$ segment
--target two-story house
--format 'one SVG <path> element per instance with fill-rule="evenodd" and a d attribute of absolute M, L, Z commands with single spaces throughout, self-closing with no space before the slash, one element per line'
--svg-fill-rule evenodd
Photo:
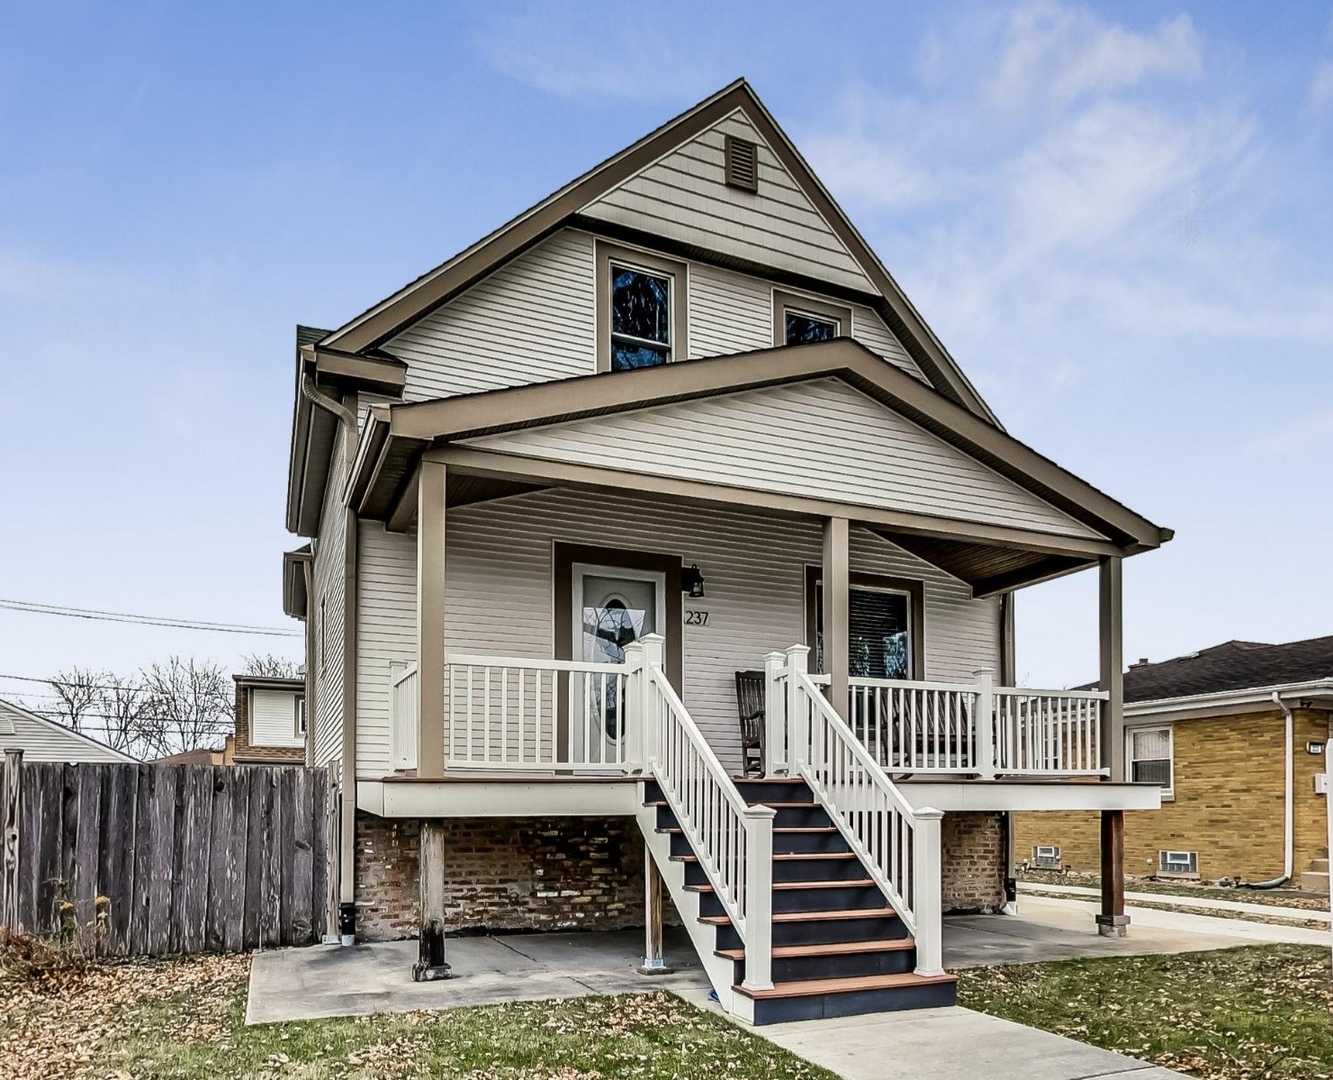
<path fill-rule="evenodd" d="M 367 938 L 420 934 L 419 978 L 442 974 L 442 930 L 646 926 L 645 971 L 658 967 L 661 912 L 672 907 L 692 938 L 725 1009 L 757 1022 L 952 1001 L 938 942 L 945 909 L 994 910 L 1005 903 L 1008 814 L 1021 809 L 1102 810 L 1106 866 L 1118 866 L 1124 810 L 1157 807 L 1160 789 L 1121 782 L 1121 562 L 1171 535 L 1008 435 L 748 85 L 738 80 L 335 330 L 298 329 L 287 525 L 312 543 L 286 557 L 285 610 L 308 622 L 309 760 L 340 778 L 343 928 Z M 1013 594 L 1027 585 L 1090 568 L 1099 574 L 1103 691 L 1079 693 L 1013 687 Z M 1119 932 L 1125 921 L 1110 871 L 1103 928 Z"/>

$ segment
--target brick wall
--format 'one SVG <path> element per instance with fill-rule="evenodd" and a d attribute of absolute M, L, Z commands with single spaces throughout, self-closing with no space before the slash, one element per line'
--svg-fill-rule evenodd
<path fill-rule="evenodd" d="M 643 843 L 633 818 L 496 819 L 476 818 L 446 820 L 446 923 L 450 930 L 563 930 L 573 928 L 607 930 L 642 927 L 644 918 Z M 418 917 L 419 822 L 357 813 L 355 880 L 359 938 L 372 941 L 416 936 Z"/>
<path fill-rule="evenodd" d="M 1262 880 L 1280 875 L 1283 861 L 1284 767 L 1284 717 L 1275 709 L 1265 713 L 1175 722 L 1174 727 L 1174 800 L 1164 801 L 1161 811 L 1126 812 L 1125 863 L 1128 875 L 1147 875 L 1156 871 L 1159 850 L 1197 850 L 1201 877 L 1213 880 L 1223 877 Z M 1324 771 L 1324 758 L 1306 753 L 1306 741 L 1324 742 L 1328 736 L 1327 715 L 1313 710 L 1294 710 L 1294 871 L 1296 875 L 1326 850 L 1325 797 L 1314 793 L 1314 773 Z M 1058 844 L 1065 864 L 1079 871 L 1099 870 L 1099 814 L 1051 812 L 1015 815 L 1017 862 L 1029 860 L 1034 844 Z"/>
<path fill-rule="evenodd" d="M 941 824 L 943 911 L 947 913 L 980 912 L 990 913 L 1000 910 L 1005 902 L 1005 849 L 1004 814 L 996 812 L 957 812 L 945 814 Z"/>

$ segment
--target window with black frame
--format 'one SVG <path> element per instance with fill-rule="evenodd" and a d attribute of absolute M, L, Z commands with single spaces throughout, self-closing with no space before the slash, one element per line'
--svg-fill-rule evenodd
<path fill-rule="evenodd" d="M 811 315 L 789 309 L 784 312 L 785 320 L 785 340 L 788 345 L 809 343 L 829 340 L 838 336 L 839 327 L 836 321 Z"/>
<path fill-rule="evenodd" d="M 848 629 L 849 633 L 849 673 L 853 678 L 910 679 L 912 675 L 911 598 L 908 594 L 895 591 L 852 587 L 849 591 Z M 815 671 L 826 671 L 823 653 L 823 615 L 822 582 L 816 586 L 815 607 L 816 639 L 814 649 Z"/>
<path fill-rule="evenodd" d="M 669 276 L 611 263 L 611 324 L 610 367 L 612 371 L 625 370 L 665 364 L 672 358 L 671 323 L 672 281 Z"/>

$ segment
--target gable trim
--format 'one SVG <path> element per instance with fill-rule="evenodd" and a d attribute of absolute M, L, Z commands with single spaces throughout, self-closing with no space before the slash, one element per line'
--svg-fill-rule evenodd
<path fill-rule="evenodd" d="M 1159 546 L 1172 535 L 886 361 L 852 339 L 841 338 L 810 345 L 788 346 L 635 371 L 607 373 L 421 403 L 390 406 L 389 433 L 396 438 L 450 441 L 775 385 L 835 376 L 974 458 L 1084 524 L 1111 537 L 1123 550 L 1136 551 Z"/>
<path fill-rule="evenodd" d="M 876 300 L 877 311 L 939 392 L 998 427 L 998 421 L 894 280 L 744 79 L 740 79 L 599 165 L 334 332 L 321 344 L 350 352 L 360 352 L 379 345 L 575 217 L 579 210 L 621 185 L 677 147 L 737 111 L 742 111 L 881 295 Z"/>

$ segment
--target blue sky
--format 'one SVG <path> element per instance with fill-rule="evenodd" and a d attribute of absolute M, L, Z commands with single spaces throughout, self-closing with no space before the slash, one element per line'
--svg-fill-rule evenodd
<path fill-rule="evenodd" d="M 1013 434 L 1179 534 L 1164 550 L 1127 563 L 1126 655 L 1160 659 L 1232 638 L 1279 641 L 1330 633 L 1333 399 L 1333 6 L 1169 4 L 676 4 L 659 10 L 582 4 L 70 4 L 0 4 L 0 311 L 7 330 L 0 430 L 0 598 L 295 628 L 279 611 L 279 574 L 291 401 L 293 324 L 337 325 L 701 97 L 746 74 Z M 299 642 L 138 628 L 0 611 L 0 674 L 41 676 L 73 663 L 126 670 L 174 652 L 234 663 L 248 650 L 299 652 Z M 1033 683 L 1064 686 L 1096 674 L 1096 581 L 1087 574 L 1020 594 L 1019 672 Z M 0 679 L 0 696 L 14 696 L 24 684 Z"/>

